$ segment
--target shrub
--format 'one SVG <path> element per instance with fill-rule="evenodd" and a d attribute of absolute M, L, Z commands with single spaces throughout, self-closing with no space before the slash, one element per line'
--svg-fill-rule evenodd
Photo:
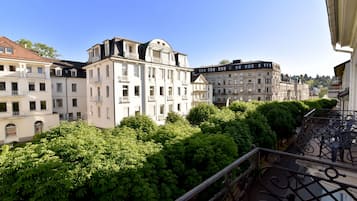
<path fill-rule="evenodd" d="M 229 107 L 229 109 L 235 112 L 246 112 L 248 110 L 254 110 L 256 107 L 257 106 L 253 103 L 244 102 L 240 101 L 236 101 L 232 103 Z"/>
<path fill-rule="evenodd" d="M 166 121 L 164 122 L 169 123 L 175 123 L 179 122 L 184 123 L 188 123 L 186 119 L 179 114 L 174 112 L 169 112 L 166 118 Z"/>

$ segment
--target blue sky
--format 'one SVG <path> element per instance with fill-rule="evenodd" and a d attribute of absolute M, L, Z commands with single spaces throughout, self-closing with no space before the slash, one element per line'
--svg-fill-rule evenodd
<path fill-rule="evenodd" d="M 349 58 L 348 54 L 334 52 L 331 46 L 325 1 L 321 0 L 224 0 L 218 1 L 190 0 L 172 1 L 154 0 L 150 1 L 128 0 L 90 0 L 86 1 L 72 0 L 51 1 L 41 0 L 26 1 L 15 0 L 3 2 L 1 6 L 0 19 L 0 34 L 14 40 L 25 38 L 35 42 L 42 42 L 57 49 L 62 59 L 86 61 L 87 55 L 86 50 L 96 43 L 100 43 L 106 39 L 118 36 L 141 42 L 146 42 L 155 38 L 161 38 L 170 43 L 174 50 L 188 54 L 191 67 L 216 64 L 223 59 L 240 59 L 244 61 L 255 60 L 266 60 L 279 63 L 283 73 L 291 74 L 326 75 L 333 75 L 333 67 Z"/>

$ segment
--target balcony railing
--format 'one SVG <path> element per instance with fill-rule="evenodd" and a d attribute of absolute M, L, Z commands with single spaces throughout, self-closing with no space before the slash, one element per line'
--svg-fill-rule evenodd
<path fill-rule="evenodd" d="M 119 82 L 129 82 L 129 77 L 127 76 L 119 76 L 118 78 Z"/>
<path fill-rule="evenodd" d="M 20 112 L 18 111 L 14 111 L 12 112 L 13 116 L 19 116 L 20 114 Z"/>
<path fill-rule="evenodd" d="M 268 200 L 289 201 L 322 200 L 341 200 L 348 201 L 357 200 L 357 166 L 355 162 L 357 161 L 357 136 L 354 134 L 357 111 L 313 110 L 304 116 L 303 123 L 300 131 L 295 142 L 289 148 L 289 153 L 262 148 L 256 148 L 243 156 L 185 194 L 176 200 L 182 201 L 191 200 L 218 200 L 229 201 L 233 200 L 254 201 Z"/>
<path fill-rule="evenodd" d="M 121 96 L 123 97 L 119 97 L 119 102 L 122 103 L 130 103 L 130 100 L 128 96 Z"/>
<path fill-rule="evenodd" d="M 179 198 L 175 201 L 200 200 L 222 200 L 226 201 L 231 200 L 257 201 L 264 200 L 292 201 L 319 200 L 339 200 L 343 196 L 347 200 L 357 200 L 357 187 L 354 181 L 357 179 L 357 168 L 355 167 L 315 158 L 262 148 L 256 148 L 238 159 Z"/>

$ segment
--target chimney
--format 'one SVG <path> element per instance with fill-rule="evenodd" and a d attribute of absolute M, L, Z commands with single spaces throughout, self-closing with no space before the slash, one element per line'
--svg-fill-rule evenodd
<path fill-rule="evenodd" d="M 234 59 L 232 63 L 235 63 L 233 64 L 237 63 L 241 63 L 241 59 L 236 59 L 235 61 Z"/>

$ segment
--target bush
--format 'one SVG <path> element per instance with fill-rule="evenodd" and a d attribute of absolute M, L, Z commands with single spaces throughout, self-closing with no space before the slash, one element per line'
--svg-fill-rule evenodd
<path fill-rule="evenodd" d="M 218 112 L 218 108 L 211 104 L 199 104 L 199 105 L 191 109 L 189 113 L 186 118 L 192 125 L 200 125 L 202 122 L 207 121 L 210 116 Z"/>
<path fill-rule="evenodd" d="M 229 109 L 235 112 L 245 112 L 249 110 L 254 110 L 256 107 L 257 106 L 253 103 L 244 102 L 240 101 L 236 101 L 232 103 L 229 107 Z"/>

